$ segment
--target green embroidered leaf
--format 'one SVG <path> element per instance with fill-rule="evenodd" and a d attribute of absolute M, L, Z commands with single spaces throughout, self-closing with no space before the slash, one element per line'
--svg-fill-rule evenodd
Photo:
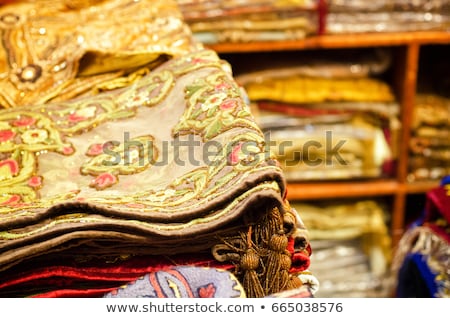
<path fill-rule="evenodd" d="M 195 92 L 202 88 L 204 88 L 204 85 L 187 85 L 185 89 L 187 97 L 191 97 Z"/>
<path fill-rule="evenodd" d="M 205 132 L 205 138 L 207 139 L 211 139 L 219 134 L 223 126 L 222 122 L 221 121 L 216 119 L 211 124 L 206 127 Z"/>
<path fill-rule="evenodd" d="M 237 113 L 237 117 L 243 118 L 245 117 L 249 117 L 251 115 L 249 111 L 245 108 L 241 110 Z"/>
<path fill-rule="evenodd" d="M 199 107 L 195 109 L 192 113 L 190 117 L 191 118 L 193 119 L 196 118 L 203 113 L 203 111 L 201 107 Z"/>
<path fill-rule="evenodd" d="M 216 106 L 212 106 L 208 109 L 207 116 L 208 117 L 212 117 L 216 112 L 217 114 L 218 109 L 218 105 L 214 105 Z"/>

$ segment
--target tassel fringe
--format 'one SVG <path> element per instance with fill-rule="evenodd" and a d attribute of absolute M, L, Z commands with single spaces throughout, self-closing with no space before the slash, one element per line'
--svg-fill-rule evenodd
<path fill-rule="evenodd" d="M 223 239 L 223 244 L 216 245 L 215 250 L 222 250 L 227 249 L 231 250 L 220 255 L 215 255 L 218 260 L 224 261 L 224 255 L 235 255 L 227 260 L 235 264 L 236 271 L 235 274 L 242 283 L 247 296 L 251 298 L 260 298 L 271 294 L 288 290 L 302 286 L 301 280 L 297 277 L 289 273 L 292 263 L 292 256 L 288 249 L 288 238 L 284 230 L 283 216 L 277 207 L 269 210 L 263 219 L 256 224 L 249 226 L 246 233 L 241 233 L 239 237 Z"/>

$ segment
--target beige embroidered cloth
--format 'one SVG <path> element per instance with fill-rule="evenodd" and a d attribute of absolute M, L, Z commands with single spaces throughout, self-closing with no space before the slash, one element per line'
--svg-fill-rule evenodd
<path fill-rule="evenodd" d="M 210 247 L 218 233 L 234 232 L 244 224 L 235 222 L 243 215 L 249 222 L 266 206 L 279 206 L 285 189 L 282 173 L 272 160 L 266 160 L 263 137 L 241 97 L 240 89 L 212 51 L 203 51 L 172 60 L 128 88 L 87 98 L 58 103 L 2 111 L 0 115 L 2 128 L 1 160 L 2 200 L 1 223 L 2 252 L 0 260 L 4 267 L 61 245 L 76 238 L 82 238 L 88 229 L 92 237 L 109 238 L 109 230 L 116 230 L 126 237 L 130 237 L 144 245 L 152 243 L 148 253 L 176 253 L 182 245 L 185 252 Z M 33 249 L 20 250 L 25 244 Z"/>

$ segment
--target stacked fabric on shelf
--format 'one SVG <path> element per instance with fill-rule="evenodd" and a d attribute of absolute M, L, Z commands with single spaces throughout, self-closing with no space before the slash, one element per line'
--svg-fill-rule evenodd
<path fill-rule="evenodd" d="M 317 0 L 277 0 L 273 1 L 259 0 L 228 1 L 224 0 L 177 0 L 186 22 L 193 32 L 194 37 L 202 43 L 211 44 L 225 42 L 246 42 L 292 40 L 302 39 L 311 34 L 316 34 L 318 30 Z"/>
<path fill-rule="evenodd" d="M 396 296 L 402 298 L 417 298 L 421 297 L 428 298 L 450 298 L 450 176 L 442 178 L 441 185 L 429 191 L 426 195 L 425 208 L 421 217 L 411 224 L 402 237 L 399 243 L 392 262 L 392 271 L 396 278 L 394 289 Z"/>
<path fill-rule="evenodd" d="M 361 33 L 382 32 L 402 32 L 416 31 L 449 30 L 450 26 L 450 1 L 446 0 L 420 0 L 416 1 L 402 0 L 383 0 L 379 1 L 361 0 L 328 0 L 328 4 L 326 20 L 325 32 L 329 34 Z"/>
<path fill-rule="evenodd" d="M 413 116 L 410 146 L 410 156 L 408 180 L 412 182 L 419 180 L 439 180 L 450 173 L 450 99 L 440 95 L 420 93 L 416 96 Z"/>
<path fill-rule="evenodd" d="M 121 292 L 120 285 L 146 280 L 148 289 L 141 296 L 155 297 L 170 296 L 159 278 L 170 276 L 186 297 L 262 297 L 283 294 L 312 295 L 302 273 L 309 268 L 311 250 L 305 227 L 286 199 L 285 178 L 273 155 L 264 149 L 264 137 L 252 114 L 241 89 L 233 78 L 229 64 L 194 40 L 174 1 L 163 0 L 55 1 L 40 0 L 17 2 L 0 7 L 1 48 L 0 115 L 0 297 L 98 297 L 111 295 L 138 296 L 135 292 Z M 204 280 L 195 279 L 204 274 Z"/>
<path fill-rule="evenodd" d="M 292 205 L 297 211 L 301 211 L 302 219 L 307 227 L 310 241 L 315 253 L 311 257 L 312 262 L 311 269 L 316 277 L 320 282 L 320 289 L 314 296 L 321 297 L 384 297 L 388 296 L 392 279 L 389 272 L 391 257 L 391 242 L 387 225 L 389 221 L 386 205 L 381 202 L 370 200 L 364 200 L 356 202 L 343 201 L 313 202 L 293 202 Z"/>
<path fill-rule="evenodd" d="M 389 67 L 390 56 L 387 51 L 369 52 L 364 58 L 360 52 L 337 53 L 332 57 L 284 57 L 273 59 L 274 64 L 255 67 L 235 66 L 237 82 L 244 87 L 254 108 L 258 122 L 265 133 L 277 158 L 280 162 L 289 181 L 362 178 L 380 177 L 391 173 L 391 165 L 396 155 L 396 137 L 399 127 L 398 114 L 399 108 L 389 85 L 378 77 Z M 252 65 L 260 65 L 257 60 L 253 58 Z"/>

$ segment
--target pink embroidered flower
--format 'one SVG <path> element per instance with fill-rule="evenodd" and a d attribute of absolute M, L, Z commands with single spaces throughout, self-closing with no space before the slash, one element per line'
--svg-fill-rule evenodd
<path fill-rule="evenodd" d="M 28 185 L 31 187 L 36 188 L 41 186 L 42 184 L 42 180 L 40 176 L 32 176 L 28 181 Z"/>
<path fill-rule="evenodd" d="M 69 121 L 74 122 L 78 122 L 86 120 L 86 119 L 94 117 L 96 113 L 96 108 L 95 106 L 92 106 L 81 109 L 80 109 L 70 114 L 69 113 L 68 119 Z"/>
<path fill-rule="evenodd" d="M 62 151 L 64 153 L 62 154 L 68 155 L 72 154 L 74 151 L 74 149 L 70 146 L 65 146 Z"/>
<path fill-rule="evenodd" d="M 12 125 L 18 127 L 25 127 L 33 125 L 36 121 L 36 119 L 32 117 L 24 116 L 25 117 L 20 117 L 20 118 L 12 122 Z"/>
<path fill-rule="evenodd" d="M 208 284 L 208 285 L 200 287 L 198 291 L 200 298 L 214 298 L 215 292 L 216 294 L 216 289 L 213 283 Z"/>
<path fill-rule="evenodd" d="M 73 113 L 68 116 L 68 120 L 71 122 L 77 122 L 84 121 L 86 118 L 75 113 Z"/>
<path fill-rule="evenodd" d="M 215 88 L 217 90 L 223 90 L 231 88 L 232 87 L 228 84 L 230 83 L 223 82 L 221 83 L 216 85 Z"/>
<path fill-rule="evenodd" d="M 220 105 L 220 109 L 224 111 L 231 110 L 235 108 L 236 106 L 236 101 L 230 99 L 225 101 Z"/>
<path fill-rule="evenodd" d="M 208 110 L 213 108 L 222 104 L 223 101 L 227 98 L 227 94 L 223 92 L 218 92 L 216 93 L 211 95 L 207 97 L 205 101 L 201 105 L 201 109 L 204 111 L 208 111 Z"/>
<path fill-rule="evenodd" d="M 12 194 L 5 200 L 1 202 L 0 201 L 0 205 L 15 205 L 20 202 L 21 198 L 20 195 L 16 194 Z"/>
<path fill-rule="evenodd" d="M 19 166 L 16 160 L 12 159 L 7 159 L 0 161 L 0 180 L 2 180 L 10 178 L 15 175 L 19 172 Z"/>
<path fill-rule="evenodd" d="M 242 141 L 235 146 L 233 148 L 230 155 L 229 162 L 232 165 L 236 165 L 240 160 L 240 156 L 239 156 L 241 151 L 242 145 Z"/>
<path fill-rule="evenodd" d="M 118 181 L 116 176 L 110 173 L 103 173 L 98 176 L 92 181 L 91 186 L 96 188 L 97 189 L 104 189 L 111 186 L 117 182 Z"/>
<path fill-rule="evenodd" d="M 91 156 L 95 156 L 99 155 L 103 153 L 103 144 L 99 143 L 94 144 L 90 145 L 86 153 L 86 155 Z"/>
<path fill-rule="evenodd" d="M 0 130 L 0 142 L 5 142 L 10 140 L 15 136 L 15 132 L 14 132 L 11 130 Z"/>
<path fill-rule="evenodd" d="M 198 64 L 202 63 L 209 62 L 208 60 L 200 58 L 195 58 L 192 60 L 192 64 Z"/>

